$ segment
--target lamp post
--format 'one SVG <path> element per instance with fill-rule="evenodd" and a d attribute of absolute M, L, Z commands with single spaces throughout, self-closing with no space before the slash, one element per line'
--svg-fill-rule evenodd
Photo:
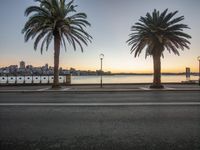
<path fill-rule="evenodd" d="M 198 56 L 197 59 L 199 62 L 199 87 L 200 85 L 200 56 Z"/>
<path fill-rule="evenodd" d="M 103 75 L 102 66 L 103 64 L 102 63 L 104 56 L 104 54 L 101 54 L 99 55 L 101 63 L 101 69 L 100 70 L 101 74 L 100 72 L 101 76 L 100 83 L 101 89 L 103 87 L 102 82 L 102 73 Z"/>

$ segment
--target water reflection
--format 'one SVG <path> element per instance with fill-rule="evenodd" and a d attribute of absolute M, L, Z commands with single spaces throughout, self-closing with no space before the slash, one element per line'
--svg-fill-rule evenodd
<path fill-rule="evenodd" d="M 107 76 L 103 76 L 103 83 L 151 83 L 153 80 L 153 76 L 151 75 L 109 75 Z M 72 79 L 72 84 L 83 84 L 92 83 L 90 84 L 96 83 L 100 83 L 100 76 L 73 76 Z M 185 75 L 162 75 L 162 82 L 177 82 L 186 81 L 186 79 Z M 198 80 L 198 76 L 191 76 L 190 80 Z"/>

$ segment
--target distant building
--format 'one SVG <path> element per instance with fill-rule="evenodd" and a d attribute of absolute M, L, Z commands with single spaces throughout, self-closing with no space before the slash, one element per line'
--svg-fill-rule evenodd
<path fill-rule="evenodd" d="M 21 69 L 25 69 L 25 62 L 24 61 L 20 61 L 20 67 Z"/>
<path fill-rule="evenodd" d="M 54 67 L 49 66 L 49 69 L 48 70 L 50 75 L 52 75 L 54 72 Z"/>
<path fill-rule="evenodd" d="M 62 70 L 62 74 L 65 75 L 70 74 L 70 70 Z"/>
<path fill-rule="evenodd" d="M 0 68 L 0 74 L 4 73 L 3 72 L 3 68 Z"/>
<path fill-rule="evenodd" d="M 5 67 L 3 70 L 3 74 L 9 74 L 10 72 L 8 67 Z"/>
<path fill-rule="evenodd" d="M 49 68 L 48 69 L 48 64 L 44 64 L 46 65 L 42 66 L 42 70 L 46 72 Z"/>
<path fill-rule="evenodd" d="M 27 64 L 26 69 L 33 69 L 33 66 L 32 65 L 28 65 Z"/>
<path fill-rule="evenodd" d="M 186 67 L 186 80 L 190 80 L 190 76 L 191 72 L 190 74 L 190 68 L 188 67 Z"/>
<path fill-rule="evenodd" d="M 45 64 L 45 68 L 48 69 L 48 64 Z"/>
<path fill-rule="evenodd" d="M 0 75 L 12 75 L 16 76 L 18 75 L 22 76 L 39 75 L 53 75 L 54 73 L 54 67 L 52 67 L 47 64 L 46 64 L 43 66 L 39 67 L 35 67 L 31 65 L 28 65 L 26 66 L 24 61 L 20 61 L 19 66 L 17 65 L 11 65 L 7 67 L 4 67 L 0 68 Z M 95 75 L 99 75 L 101 74 L 101 71 L 99 70 L 95 71 L 87 70 L 76 70 L 75 68 L 65 69 L 61 67 L 59 69 L 59 74 L 62 75 L 66 75 L 70 74 L 74 76 L 80 76 Z M 108 75 L 112 73 L 110 72 L 102 72 L 104 75 Z"/>
<path fill-rule="evenodd" d="M 71 75 L 76 76 L 77 74 L 76 69 L 74 68 L 70 68 L 70 74 L 73 74 Z"/>
<path fill-rule="evenodd" d="M 17 73 L 18 67 L 17 65 L 11 65 L 7 68 L 9 68 L 9 73 L 14 75 L 15 74 Z"/>

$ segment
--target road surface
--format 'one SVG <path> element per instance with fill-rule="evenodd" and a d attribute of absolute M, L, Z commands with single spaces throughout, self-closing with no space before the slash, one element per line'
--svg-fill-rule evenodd
<path fill-rule="evenodd" d="M 150 91 L 144 92 L 94 92 L 71 93 L 57 92 L 31 93 L 0 93 L 0 142 L 1 150 L 14 149 L 28 149 L 32 150 L 39 149 L 48 149 L 93 150 L 152 150 L 200 150 L 200 92 L 184 91 L 185 92 L 177 91 Z"/>

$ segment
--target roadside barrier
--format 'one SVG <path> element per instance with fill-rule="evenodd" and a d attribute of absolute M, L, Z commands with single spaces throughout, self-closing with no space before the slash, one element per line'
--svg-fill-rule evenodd
<path fill-rule="evenodd" d="M 41 84 L 52 84 L 54 79 L 54 77 L 52 76 L 0 76 L 0 85 L 24 85 Z M 70 85 L 71 83 L 71 75 L 67 75 L 65 76 L 59 76 L 59 83 L 61 84 Z"/>
<path fill-rule="evenodd" d="M 71 75 L 67 75 L 66 78 L 65 83 L 70 85 L 71 83 Z"/>
<path fill-rule="evenodd" d="M 16 82 L 16 77 L 15 76 L 11 76 L 9 77 L 8 78 L 8 84 L 15 84 Z"/>
<path fill-rule="evenodd" d="M 33 77 L 31 76 L 25 76 L 25 83 L 28 84 L 32 84 L 33 80 Z"/>
<path fill-rule="evenodd" d="M 49 83 L 53 83 L 54 77 L 52 76 L 50 76 L 48 77 Z"/>
<path fill-rule="evenodd" d="M 41 82 L 41 77 L 39 76 L 33 76 L 33 84 L 40 84 Z"/>
<path fill-rule="evenodd" d="M 44 84 L 48 84 L 49 83 L 49 79 L 48 76 L 41 76 L 41 83 Z"/>
<path fill-rule="evenodd" d="M 9 79 L 5 76 L 0 76 L 0 84 L 6 84 L 8 80 Z"/>
<path fill-rule="evenodd" d="M 24 84 L 25 78 L 24 76 L 17 76 L 17 78 L 16 83 L 19 84 Z"/>
<path fill-rule="evenodd" d="M 59 76 L 59 83 L 64 83 L 64 77 L 63 76 Z"/>

